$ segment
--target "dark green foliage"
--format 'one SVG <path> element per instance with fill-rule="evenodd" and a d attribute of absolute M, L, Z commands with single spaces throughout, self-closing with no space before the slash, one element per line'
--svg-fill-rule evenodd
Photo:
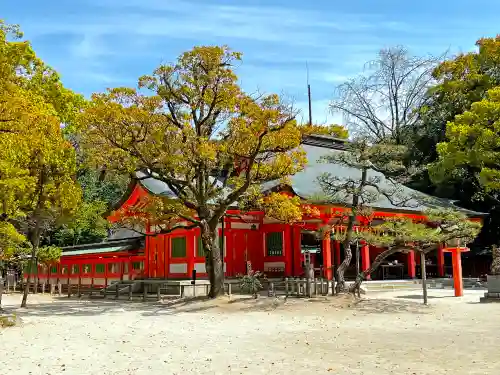
<path fill-rule="evenodd" d="M 104 214 L 121 199 L 129 183 L 128 177 L 119 175 L 105 175 L 99 171 L 86 168 L 79 171 L 78 180 L 82 188 L 83 201 L 72 220 L 62 226 L 50 235 L 46 242 L 62 247 L 67 246 L 99 242 L 106 238 L 108 234 L 109 224 Z"/>

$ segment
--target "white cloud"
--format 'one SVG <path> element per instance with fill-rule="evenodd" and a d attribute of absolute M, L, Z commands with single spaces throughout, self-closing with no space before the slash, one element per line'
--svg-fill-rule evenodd
<path fill-rule="evenodd" d="M 293 5 L 280 7 L 271 5 L 249 6 L 236 1 L 229 5 L 219 4 L 214 0 L 84 0 L 89 8 L 81 6 L 82 11 L 55 19 L 37 17 L 29 20 L 23 27 L 29 38 L 54 34 L 78 35 L 79 41 L 67 47 L 70 54 L 53 56 L 66 71 L 66 75 L 77 75 L 84 82 L 87 78 L 93 82 L 100 79 L 103 85 L 115 83 L 115 78 L 109 74 L 120 61 L 142 58 L 147 70 L 141 73 L 148 73 L 151 65 L 174 60 L 179 51 L 177 47 L 185 49 L 194 44 L 228 43 L 246 54 L 241 76 L 244 84 L 253 89 L 260 84 L 268 91 L 291 90 L 295 96 L 306 84 L 305 62 L 309 62 L 311 83 L 315 86 L 324 85 L 333 92 L 333 86 L 343 82 L 360 69 L 360 65 L 373 56 L 380 45 L 377 33 L 405 26 L 400 22 L 387 20 L 375 15 L 355 14 L 332 10 L 325 11 L 320 7 Z M 332 118 L 321 101 L 315 101 L 314 108 L 315 117 L 319 122 Z M 176 46 L 166 51 L 170 40 Z M 127 82 L 134 81 L 138 77 L 129 77 Z"/>

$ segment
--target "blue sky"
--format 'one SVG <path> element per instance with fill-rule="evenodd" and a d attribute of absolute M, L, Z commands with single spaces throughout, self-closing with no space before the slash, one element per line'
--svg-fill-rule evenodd
<path fill-rule="evenodd" d="M 172 62 L 182 52 L 196 45 L 226 44 L 244 54 L 243 63 L 237 70 L 245 90 L 283 93 L 294 101 L 307 118 L 306 60 L 308 62 L 313 95 L 313 115 L 315 122 L 335 121 L 340 123 L 342 119 L 328 114 L 327 106 L 337 84 L 362 71 L 365 62 L 372 59 L 380 48 L 402 44 L 406 46 L 415 54 L 440 54 L 447 49 L 452 53 L 472 50 L 477 39 L 484 36 L 494 36 L 499 32 L 500 2 L 495 0 L 414 1 L 378 0 L 353 0 L 349 1 L 319 0 L 308 2 L 296 0 L 88 0 L 27 0 L 23 1 L 1 0 L 0 15 L 8 23 L 19 23 L 39 55 L 60 73 L 65 84 L 72 89 L 85 95 L 117 86 L 134 86 L 139 76 L 150 73 L 159 63 Z"/>

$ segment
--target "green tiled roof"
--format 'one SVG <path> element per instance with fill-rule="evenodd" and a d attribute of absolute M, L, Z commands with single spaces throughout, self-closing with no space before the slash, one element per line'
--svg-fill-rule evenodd
<path fill-rule="evenodd" d="M 83 249 L 67 250 L 63 250 L 62 256 L 84 255 L 94 254 L 107 253 L 118 252 L 132 249 L 134 247 L 131 245 L 124 245 L 122 246 L 117 246 L 109 247 L 102 246 L 104 247 L 99 247 Z"/>
<path fill-rule="evenodd" d="M 292 176 L 291 177 L 291 187 L 295 193 L 302 198 L 307 200 L 316 196 L 321 195 L 321 188 L 317 182 L 318 177 L 325 173 L 329 173 L 339 178 L 340 180 L 348 178 L 356 179 L 361 177 L 358 169 L 337 164 L 320 162 L 320 159 L 324 156 L 345 152 L 341 150 L 309 145 L 302 146 L 307 153 L 308 163 L 304 170 Z M 381 194 L 378 196 L 378 200 L 369 204 L 369 206 L 380 209 L 396 210 L 422 212 L 430 208 L 452 208 L 463 212 L 469 215 L 482 215 L 482 213 L 464 209 L 457 206 L 451 200 L 434 197 L 417 191 L 400 184 L 395 185 L 386 179 L 382 173 L 371 170 L 368 173 L 368 178 L 373 178 L 375 177 L 379 179 L 378 185 L 381 190 L 392 191 L 396 188 L 399 196 L 405 201 L 404 205 L 391 203 L 388 198 Z M 339 204 L 349 204 L 352 200 L 352 195 L 347 195 L 339 199 Z M 264 185 L 262 190 L 269 190 L 276 186 L 279 182 L 271 182 Z"/>

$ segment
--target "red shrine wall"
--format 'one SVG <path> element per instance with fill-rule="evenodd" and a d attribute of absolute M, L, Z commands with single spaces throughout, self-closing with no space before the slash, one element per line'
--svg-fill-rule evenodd
<path fill-rule="evenodd" d="M 205 260 L 200 244 L 200 229 L 180 230 L 167 234 L 155 234 L 150 228 L 146 228 L 147 234 L 144 249 L 137 249 L 123 253 L 107 253 L 80 255 L 63 255 L 60 263 L 49 267 L 39 266 L 29 272 L 34 277 L 56 280 L 66 283 L 78 283 L 87 281 L 91 284 L 107 286 L 112 280 L 123 280 L 139 278 L 190 278 L 195 269 L 198 277 L 206 277 Z M 343 209 L 327 207 L 326 212 L 319 218 L 308 218 L 318 222 L 305 222 L 299 225 L 265 223 L 262 213 L 250 213 L 250 222 L 230 217 L 225 217 L 224 229 L 219 228 L 219 237 L 223 238 L 225 276 L 232 277 L 246 273 L 248 261 L 254 270 L 262 271 L 270 277 L 277 276 L 303 276 L 303 256 L 301 250 L 301 230 L 316 230 L 323 224 L 327 223 L 331 217 L 338 215 Z M 340 244 L 326 236 L 321 242 L 324 274 L 328 279 L 332 278 L 332 264 L 338 265 L 342 261 Z M 110 222 L 117 221 L 130 207 L 143 205 L 141 198 L 149 194 L 137 184 L 131 194 L 119 210 L 109 217 Z M 404 275 L 414 279 L 420 266 L 420 255 L 412 253 L 394 255 L 404 267 Z M 375 247 L 361 246 L 360 251 L 360 262 L 361 270 L 368 269 L 377 256 L 382 250 Z M 429 276 L 445 276 L 444 253 L 438 250 L 434 263 L 435 273 Z M 395 213 L 376 212 L 376 218 L 393 217 Z M 425 219 L 423 215 L 403 214 L 415 220 Z M 312 255 L 313 262 L 316 257 Z"/>
<path fill-rule="evenodd" d="M 251 263 L 252 269 L 264 272 L 269 275 L 300 275 L 302 271 L 300 228 L 282 224 L 244 223 L 226 220 L 224 230 L 219 226 L 219 237 L 224 239 L 224 267 L 226 276 L 231 277 L 247 272 L 247 262 Z M 195 269 L 198 277 L 206 277 L 205 259 L 201 245 L 199 228 L 190 230 L 177 230 L 169 234 L 162 234 L 147 237 L 145 249 L 145 273 L 148 277 L 157 278 L 183 278 L 190 277 Z"/>

